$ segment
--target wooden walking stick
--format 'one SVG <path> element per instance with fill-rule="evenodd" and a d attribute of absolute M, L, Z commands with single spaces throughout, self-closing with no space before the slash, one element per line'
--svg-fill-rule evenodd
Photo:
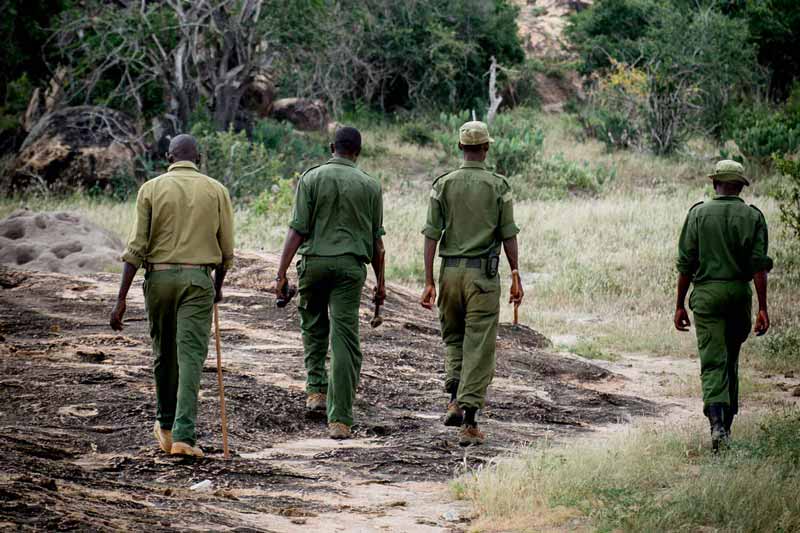
<path fill-rule="evenodd" d="M 224 392 L 224 388 L 222 372 L 221 342 L 220 335 L 218 305 L 214 303 L 214 314 L 215 340 L 217 359 L 217 374 L 220 399 L 221 422 L 222 428 L 223 446 L 224 458 L 229 459 L 228 437 L 227 426 L 227 419 Z"/>

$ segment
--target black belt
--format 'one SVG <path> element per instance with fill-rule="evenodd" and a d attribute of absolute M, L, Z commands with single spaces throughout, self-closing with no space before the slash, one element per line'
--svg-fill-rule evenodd
<path fill-rule="evenodd" d="M 443 263 L 445 267 L 459 267 L 463 259 L 465 263 L 465 268 L 475 268 L 479 269 L 483 267 L 482 263 L 485 258 L 477 257 L 443 257 Z"/>

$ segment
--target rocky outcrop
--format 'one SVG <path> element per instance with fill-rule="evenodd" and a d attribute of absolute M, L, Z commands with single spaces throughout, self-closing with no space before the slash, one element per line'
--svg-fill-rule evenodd
<path fill-rule="evenodd" d="M 106 187 L 115 175 L 134 174 L 134 159 L 144 151 L 133 122 L 123 113 L 96 105 L 65 108 L 42 116 L 30 131 L 8 173 L 4 188 L 18 190 L 36 184 L 56 191 L 77 188 Z"/>
<path fill-rule="evenodd" d="M 243 107 L 248 110 L 253 112 L 261 118 L 269 116 L 272 111 L 276 93 L 276 88 L 270 77 L 265 74 L 257 74 L 252 81 L 248 84 L 243 97 Z"/>
<path fill-rule="evenodd" d="M 273 102 L 272 108 L 270 116 L 278 120 L 283 120 L 291 122 L 296 129 L 304 131 L 325 130 L 330 120 L 326 105 L 320 100 L 315 99 L 293 98 L 283 98 Z"/>

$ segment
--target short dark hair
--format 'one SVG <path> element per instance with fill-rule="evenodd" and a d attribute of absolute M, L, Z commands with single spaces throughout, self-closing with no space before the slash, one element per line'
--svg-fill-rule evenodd
<path fill-rule="evenodd" d="M 463 145 L 462 143 L 461 147 L 462 151 L 472 153 L 477 153 L 483 150 L 486 143 L 482 144 L 474 145 Z"/>
<path fill-rule="evenodd" d="M 360 152 L 362 140 L 360 132 L 356 128 L 347 126 L 336 129 L 334 143 L 335 152 L 343 154 L 355 154 Z"/>

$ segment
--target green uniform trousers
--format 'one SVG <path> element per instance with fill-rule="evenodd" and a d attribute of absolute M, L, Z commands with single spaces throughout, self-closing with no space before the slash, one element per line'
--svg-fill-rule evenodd
<path fill-rule="evenodd" d="M 739 354 L 741 346 L 748 336 L 751 325 L 752 292 L 748 282 L 738 281 L 714 281 L 695 285 L 690 298 L 690 306 L 693 310 L 701 368 L 701 378 L 704 404 L 704 408 L 715 404 L 729 406 L 732 414 L 738 413 L 738 370 Z"/>
<path fill-rule="evenodd" d="M 498 275 L 490 280 L 485 273 L 485 260 L 481 261 L 481 268 L 467 268 L 465 259 L 458 260 L 458 266 L 446 266 L 443 258 L 440 274 L 440 291 L 438 305 L 443 339 L 446 345 L 446 380 L 445 387 L 448 392 L 454 384 L 458 383 L 457 402 L 461 408 L 482 408 L 485 403 L 486 391 L 494 376 L 496 338 L 499 314 L 500 281 Z"/>
<path fill-rule="evenodd" d="M 196 441 L 195 427 L 198 397 L 203 365 L 207 355 L 215 291 L 208 269 L 184 269 L 176 267 L 170 270 L 148 272 L 145 277 L 144 289 L 146 310 L 148 317 L 154 357 L 154 371 L 157 401 L 157 419 L 163 429 L 172 430 L 173 441 L 194 445 Z"/>
<path fill-rule="evenodd" d="M 351 426 L 353 422 L 352 408 L 359 379 L 362 361 L 359 334 L 359 312 L 361 293 L 366 277 L 366 266 L 352 254 L 331 257 L 315 256 L 305 256 L 298 262 L 299 286 L 299 308 L 307 374 L 307 391 L 327 393 L 327 414 L 329 422 L 339 422 Z M 326 373 L 325 364 L 330 340 L 331 349 L 330 373 Z"/>

